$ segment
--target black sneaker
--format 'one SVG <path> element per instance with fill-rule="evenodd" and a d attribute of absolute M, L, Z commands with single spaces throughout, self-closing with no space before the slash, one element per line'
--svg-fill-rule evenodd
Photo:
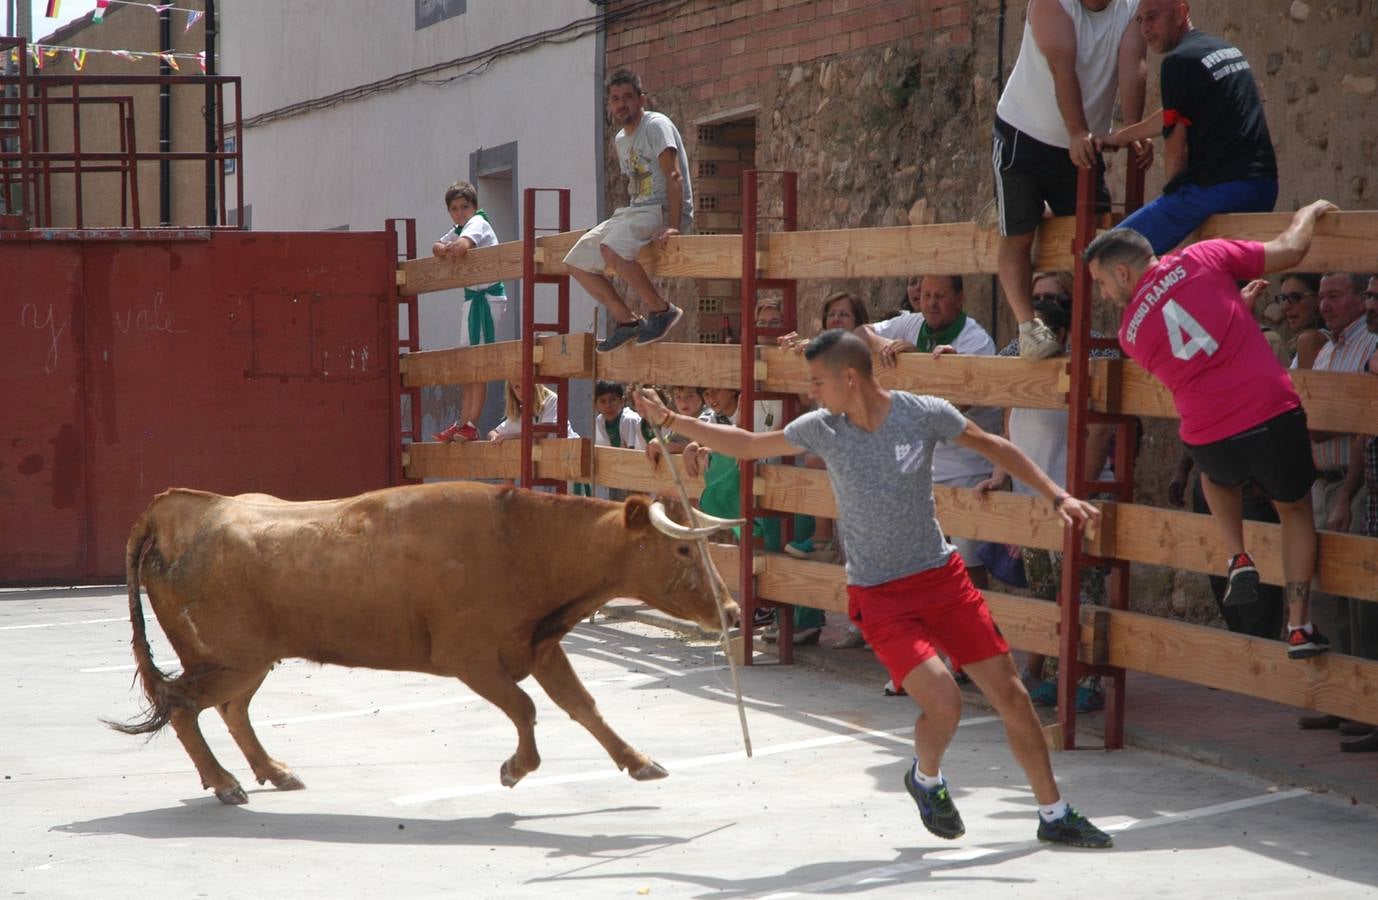
<path fill-rule="evenodd" d="M 1228 585 L 1221 602 L 1225 606 L 1245 606 L 1257 602 L 1258 596 L 1259 575 L 1252 559 L 1247 553 L 1240 553 L 1230 560 L 1227 572 Z"/>
<path fill-rule="evenodd" d="M 1289 630 L 1287 641 L 1289 659 L 1304 659 L 1314 657 L 1330 650 L 1330 641 L 1313 626 L 1309 634 L 1302 629 Z"/>
<path fill-rule="evenodd" d="M 1074 809 L 1069 806 L 1066 813 L 1060 818 L 1052 822 L 1045 822 L 1040 815 L 1037 839 L 1045 842 L 1092 849 L 1107 849 L 1113 847 L 1113 838 L 1099 829 Z"/>
<path fill-rule="evenodd" d="M 639 334 L 644 322 L 639 319 L 630 323 L 618 323 L 608 336 L 596 345 L 596 353 L 606 353 L 616 350 L 630 341 Z"/>
<path fill-rule="evenodd" d="M 964 835 L 965 829 L 961 818 L 952 800 L 946 782 L 930 790 L 926 790 L 913 781 L 912 766 L 905 771 L 903 778 L 905 788 L 917 804 L 923 824 L 934 835 L 947 840 L 954 840 Z"/>
<path fill-rule="evenodd" d="M 638 346 L 654 343 L 664 338 L 668 333 L 679 321 L 683 314 L 683 310 L 671 303 L 665 310 L 647 313 L 641 323 L 636 342 Z"/>

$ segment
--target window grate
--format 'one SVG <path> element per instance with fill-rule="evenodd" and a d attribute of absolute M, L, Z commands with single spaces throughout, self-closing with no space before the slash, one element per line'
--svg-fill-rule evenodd
<path fill-rule="evenodd" d="M 711 344 L 719 344 L 723 343 L 722 336 L 720 332 L 700 332 L 698 338 L 698 343 Z"/>
<path fill-rule="evenodd" d="M 718 197 L 710 195 L 699 195 L 696 199 L 697 209 L 705 211 L 714 211 L 718 209 Z"/>
<path fill-rule="evenodd" d="M 698 177 L 715 177 L 718 173 L 718 163 L 711 161 L 701 161 L 696 164 Z"/>
<path fill-rule="evenodd" d="M 697 138 L 699 142 L 718 143 L 719 129 L 715 126 L 698 126 L 697 131 Z"/>
<path fill-rule="evenodd" d="M 715 314 L 722 312 L 722 302 L 721 298 L 715 297 L 700 297 L 698 301 L 698 313 Z"/>

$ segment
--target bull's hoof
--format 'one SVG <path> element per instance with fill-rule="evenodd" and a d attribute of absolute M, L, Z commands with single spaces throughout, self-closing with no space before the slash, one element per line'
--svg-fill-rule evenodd
<path fill-rule="evenodd" d="M 241 805 L 249 803 L 249 799 L 246 793 L 241 786 L 236 784 L 233 787 L 222 790 L 215 790 L 216 797 L 223 803 L 229 805 Z"/>
<path fill-rule="evenodd" d="M 644 766 L 638 769 L 630 771 L 629 773 L 633 779 L 640 781 L 656 780 L 668 777 L 669 774 L 667 770 L 654 761 L 650 761 Z"/>
<path fill-rule="evenodd" d="M 305 789 L 305 785 L 296 774 L 289 771 L 278 777 L 272 780 L 276 789 L 282 791 L 292 791 Z"/>
<path fill-rule="evenodd" d="M 520 780 L 522 776 L 512 774 L 511 763 L 511 759 L 504 761 L 500 768 L 500 780 L 503 786 L 510 788 L 515 787 Z"/>

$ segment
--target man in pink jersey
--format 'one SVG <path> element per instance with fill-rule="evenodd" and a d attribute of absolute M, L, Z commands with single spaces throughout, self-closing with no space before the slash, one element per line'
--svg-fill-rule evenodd
<path fill-rule="evenodd" d="M 1304 410 L 1287 374 L 1270 349 L 1235 284 L 1294 267 L 1310 248 L 1316 218 L 1337 207 L 1321 199 L 1297 212 L 1287 230 L 1270 242 L 1207 240 L 1159 258 L 1143 234 L 1120 227 L 1096 238 L 1083 254 L 1104 299 L 1125 307 L 1118 339 L 1126 353 L 1169 389 L 1181 418 L 1180 436 L 1202 474 L 1202 488 L 1229 553 L 1225 606 L 1256 603 L 1259 576 L 1243 542 L 1242 488 L 1250 480 L 1271 500 L 1280 517 L 1283 539 L 1283 561 L 1289 617 L 1288 653 L 1291 658 L 1309 658 L 1329 650 L 1329 642 L 1309 621 L 1310 580 L 1316 565 L 1316 535 L 1309 492 L 1315 473 Z"/>

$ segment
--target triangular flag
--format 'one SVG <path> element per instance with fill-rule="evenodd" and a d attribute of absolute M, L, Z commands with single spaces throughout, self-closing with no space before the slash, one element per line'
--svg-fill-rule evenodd
<path fill-rule="evenodd" d="M 155 11 L 161 14 L 163 12 L 175 8 L 175 4 L 146 4 Z"/>
<path fill-rule="evenodd" d="M 86 60 L 87 50 L 74 48 L 71 53 L 75 69 L 78 72 L 83 71 Z"/>
<path fill-rule="evenodd" d="M 200 69 L 203 74 L 207 72 L 205 51 L 200 51 L 196 55 Z"/>
<path fill-rule="evenodd" d="M 44 53 L 47 59 L 53 59 L 57 57 L 60 51 L 58 48 L 52 47 L 46 47 Z"/>
<path fill-rule="evenodd" d="M 188 16 L 184 31 L 189 31 L 200 19 L 205 14 L 199 10 L 192 10 L 188 12 Z"/>
<path fill-rule="evenodd" d="M 31 53 L 35 69 L 40 70 L 43 68 L 43 54 L 39 45 L 31 45 Z"/>
<path fill-rule="evenodd" d="M 108 51 L 113 55 L 119 58 L 126 59 L 136 59 L 135 55 L 127 50 L 117 49 Z"/>
<path fill-rule="evenodd" d="M 167 64 L 173 71 L 181 71 L 176 59 L 172 53 L 161 53 L 159 55 L 161 60 Z"/>
<path fill-rule="evenodd" d="M 102 22 L 107 10 L 109 4 L 109 0 L 96 0 L 96 7 L 93 13 L 93 23 L 98 23 Z"/>
<path fill-rule="evenodd" d="M 60 0 L 48 0 L 45 16 L 48 18 L 55 18 L 59 16 Z"/>

